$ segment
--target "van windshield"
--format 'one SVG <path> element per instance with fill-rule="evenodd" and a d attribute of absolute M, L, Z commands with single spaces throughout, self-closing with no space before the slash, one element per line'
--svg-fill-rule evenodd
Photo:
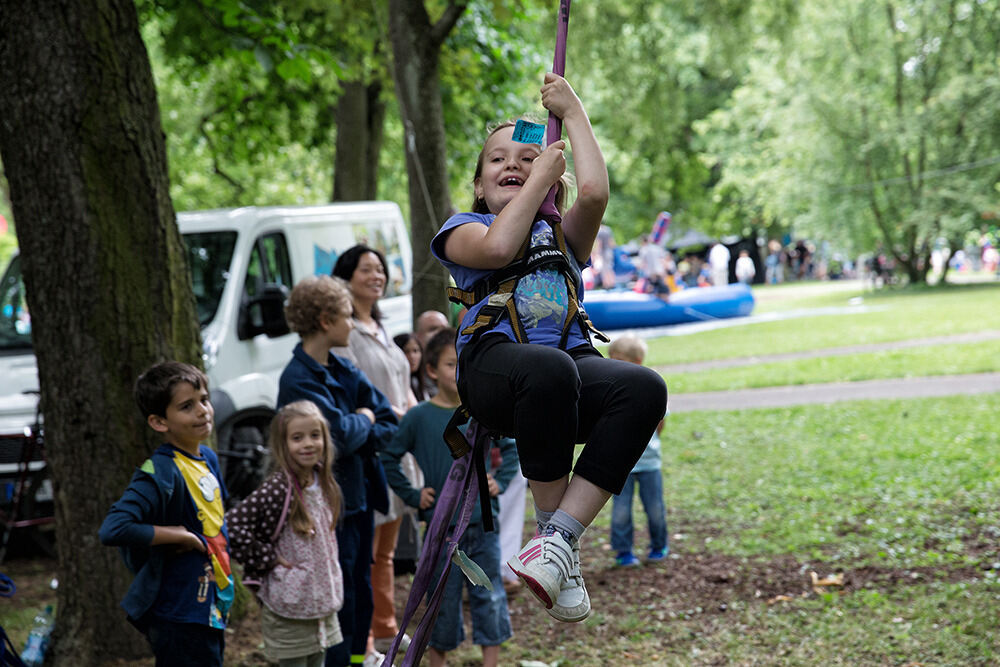
<path fill-rule="evenodd" d="M 237 236 L 235 231 L 186 234 L 183 237 L 186 243 L 199 324 L 204 326 L 211 322 L 217 311 L 229 273 L 229 269 Z M 26 300 L 19 255 L 15 255 L 0 280 L 0 352 L 11 351 L 28 351 L 32 350 L 31 331 L 31 321 Z"/>
<path fill-rule="evenodd" d="M 192 233 L 183 236 L 188 249 L 188 256 L 199 323 L 203 327 L 212 321 L 218 308 L 226 282 L 230 276 L 229 269 L 237 236 L 235 231 Z"/>

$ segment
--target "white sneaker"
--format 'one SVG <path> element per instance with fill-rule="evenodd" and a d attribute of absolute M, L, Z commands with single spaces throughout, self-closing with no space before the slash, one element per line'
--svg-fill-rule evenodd
<path fill-rule="evenodd" d="M 377 638 L 373 640 L 373 646 L 375 651 L 384 654 L 388 652 L 396 636 L 391 637 Z M 407 634 L 404 633 L 399 646 L 397 653 L 399 656 L 405 654 L 411 642 L 411 637 Z"/>
<path fill-rule="evenodd" d="M 563 582 L 556 600 L 552 607 L 547 609 L 547 613 L 557 620 L 564 622 L 580 622 L 589 616 L 591 609 L 590 599 L 582 575 L 580 567 L 580 552 L 579 541 L 572 548 L 572 566 L 568 578 Z"/>
<path fill-rule="evenodd" d="M 556 602 L 564 584 L 570 576 L 573 568 L 573 549 L 558 531 L 554 531 L 549 534 L 536 535 L 514 556 L 507 561 L 513 572 L 524 581 L 530 591 L 550 611 Z"/>

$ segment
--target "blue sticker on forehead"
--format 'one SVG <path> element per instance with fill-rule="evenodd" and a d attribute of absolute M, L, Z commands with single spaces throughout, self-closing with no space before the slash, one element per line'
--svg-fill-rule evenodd
<path fill-rule="evenodd" d="M 512 139 L 517 142 L 531 144 L 541 144 L 545 131 L 546 126 L 520 119 L 516 121 Z"/>

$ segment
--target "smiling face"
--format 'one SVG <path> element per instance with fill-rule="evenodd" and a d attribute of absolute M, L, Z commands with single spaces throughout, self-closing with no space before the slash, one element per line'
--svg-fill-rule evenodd
<path fill-rule="evenodd" d="M 287 426 L 286 444 L 288 449 L 288 457 L 293 473 L 300 477 L 306 476 L 316 465 L 325 459 L 325 441 L 322 424 L 318 418 L 309 416 L 300 416 L 289 419 Z"/>
<path fill-rule="evenodd" d="M 526 144 L 512 141 L 514 127 L 506 126 L 496 131 L 488 138 L 483 150 L 481 171 L 474 181 L 476 199 L 483 199 L 490 212 L 496 214 L 519 192 L 530 172 L 533 161 L 541 153 L 541 147 L 536 144 Z"/>
<path fill-rule="evenodd" d="M 362 254 L 354 271 L 350 278 L 349 285 L 352 295 L 356 302 L 366 304 L 370 310 L 370 305 L 383 296 L 386 283 L 386 274 L 381 261 L 375 253 L 367 252 Z"/>
<path fill-rule="evenodd" d="M 149 415 L 148 422 L 153 429 L 163 434 L 166 441 L 187 452 L 197 455 L 200 443 L 206 440 L 211 435 L 213 427 L 214 409 L 210 401 L 207 387 L 196 388 L 191 383 L 180 381 L 174 386 L 171 400 L 165 411 L 165 416 Z"/>

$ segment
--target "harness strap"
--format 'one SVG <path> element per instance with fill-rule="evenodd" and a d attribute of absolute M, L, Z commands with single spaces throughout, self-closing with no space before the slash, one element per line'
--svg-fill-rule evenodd
<path fill-rule="evenodd" d="M 450 472 L 438 496 L 417 568 L 400 624 L 400 631 L 395 638 L 382 664 L 391 667 L 397 654 L 404 631 L 408 627 L 431 583 L 436 566 L 443 562 L 444 566 L 431 595 L 425 612 L 418 625 L 402 663 L 403 667 L 411 667 L 420 663 L 430 637 L 430 633 L 440 608 L 452 558 L 458 546 L 458 540 L 468 526 L 477 497 L 472 491 L 472 469 L 478 460 L 485 467 L 488 432 L 474 420 L 465 434 L 467 453 L 453 462 Z M 456 508 L 460 508 L 456 524 L 450 535 L 448 529 Z M 493 517 L 487 506 L 483 516 Z"/>
<path fill-rule="evenodd" d="M 447 288 L 449 301 L 471 308 L 487 298 L 487 303 L 479 309 L 474 321 L 461 331 L 461 335 L 470 335 L 472 342 L 495 327 L 504 316 L 508 317 L 516 342 L 528 343 L 527 333 L 518 315 L 513 294 L 521 278 L 544 266 L 552 266 L 560 272 L 566 281 L 568 294 L 567 314 L 560 337 L 559 348 L 564 350 L 571 327 L 579 325 L 582 334 L 586 337 L 590 333 L 603 342 L 609 342 L 609 338 L 594 325 L 587 315 L 578 296 L 578 277 L 571 267 L 572 260 L 560 220 L 549 223 L 555 239 L 555 246 L 548 245 L 529 248 L 531 236 L 530 232 L 521 246 L 515 259 L 508 265 L 479 280 L 468 290 L 452 287 Z"/>
<path fill-rule="evenodd" d="M 484 532 L 495 532 L 495 527 L 492 512 L 492 505 L 488 485 L 486 464 L 488 451 L 488 447 L 484 445 L 481 451 L 476 451 L 473 456 L 476 472 L 477 481 L 479 490 L 479 499 L 481 510 L 481 515 Z M 481 443 L 477 443 L 477 448 L 480 444 Z"/>
<path fill-rule="evenodd" d="M 577 279 L 571 267 L 569 256 L 566 250 L 557 246 L 543 245 L 534 247 L 526 255 L 515 258 L 511 263 L 478 280 L 470 290 L 463 290 L 457 287 L 447 287 L 447 293 L 450 301 L 470 308 L 503 288 L 507 283 L 514 282 L 540 268 L 551 266 L 575 283 Z"/>
<path fill-rule="evenodd" d="M 443 436 L 445 441 L 448 446 L 454 460 L 462 459 L 466 455 L 472 450 L 465 434 L 464 436 L 458 427 L 462 424 L 467 422 L 471 417 L 467 409 L 463 404 L 456 409 L 446 426 Z"/>

